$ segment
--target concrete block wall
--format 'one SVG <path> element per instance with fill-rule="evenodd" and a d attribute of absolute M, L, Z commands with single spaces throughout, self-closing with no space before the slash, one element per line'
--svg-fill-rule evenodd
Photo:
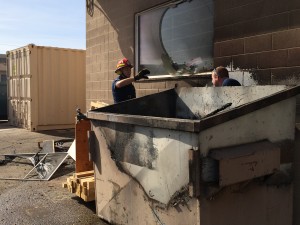
<path fill-rule="evenodd" d="M 91 14 L 87 9 L 86 20 L 86 37 L 87 41 L 86 58 L 86 74 L 87 78 L 86 85 L 86 108 L 90 108 L 91 101 L 101 101 L 109 104 L 113 103 L 111 88 L 112 81 L 118 76 L 114 72 L 117 63 L 120 58 L 127 57 L 134 65 L 134 15 L 138 12 L 168 1 L 156 0 L 141 1 L 139 0 L 117 1 L 95 0 L 93 9 Z M 176 85 L 183 86 L 199 85 L 204 86 L 203 79 L 192 78 L 190 81 L 184 78 L 171 81 L 165 80 L 156 80 L 152 82 L 144 81 L 135 84 L 137 95 L 139 97 L 172 88 Z M 205 76 L 204 81 L 211 82 Z"/>
<path fill-rule="evenodd" d="M 230 1 L 217 0 L 215 3 L 215 33 L 214 56 L 214 62 L 215 66 L 221 65 L 229 67 L 233 71 L 239 70 L 249 74 L 258 84 L 262 85 L 269 84 L 291 84 L 289 85 L 299 84 L 300 76 L 300 0 L 294 0 L 281 1 L 275 0 L 228 0 Z"/>
<path fill-rule="evenodd" d="M 215 9 L 214 66 L 222 65 L 228 67 L 232 72 L 234 78 L 247 75 L 252 82 L 245 82 L 244 85 L 288 84 L 298 84 L 300 77 L 300 38 L 300 0 L 294 0 L 281 1 L 275 0 L 231 0 L 227 1 L 215 0 Z M 111 84 L 116 75 L 114 71 L 117 61 L 125 56 L 134 63 L 134 14 L 168 1 L 156 0 L 142 1 L 138 0 L 120 1 L 95 0 L 92 14 L 87 12 L 86 22 L 87 34 L 87 94 L 86 105 L 89 109 L 91 101 L 101 101 L 111 104 L 113 101 L 111 91 Z M 137 96 L 154 93 L 168 88 L 175 81 L 162 81 L 158 84 L 156 80 L 153 84 L 136 84 Z"/>

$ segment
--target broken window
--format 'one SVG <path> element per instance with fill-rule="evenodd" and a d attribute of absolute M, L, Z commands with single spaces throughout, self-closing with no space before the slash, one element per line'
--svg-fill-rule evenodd
<path fill-rule="evenodd" d="M 209 71 L 213 68 L 213 39 L 214 7 L 213 0 L 196 0 L 182 1 L 173 1 L 155 8 L 141 12 L 136 15 L 136 67 L 137 71 L 145 67 L 151 71 L 151 75 L 170 75 L 192 74 Z"/>

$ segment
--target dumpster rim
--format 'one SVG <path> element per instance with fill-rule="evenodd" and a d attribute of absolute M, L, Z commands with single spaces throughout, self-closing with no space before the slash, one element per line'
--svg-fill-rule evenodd
<path fill-rule="evenodd" d="M 214 115 L 208 117 L 204 119 L 190 119 L 170 118 L 149 116 L 137 115 L 123 114 L 106 112 L 92 111 L 87 111 L 87 117 L 92 120 L 109 121 L 109 122 L 124 123 L 135 125 L 138 125 L 166 129 L 178 130 L 197 133 L 217 125 L 224 123 L 242 116 L 255 111 L 292 97 L 300 93 L 300 84 L 283 90 L 248 103 L 243 104 L 228 110 L 220 112 Z M 177 90 L 175 89 L 171 89 L 167 91 L 173 90 Z M 160 123 L 154 122 L 159 121 Z M 285 85 L 286 87 L 290 86 Z"/>
<path fill-rule="evenodd" d="M 175 118 L 169 118 L 149 116 L 138 115 L 122 114 L 102 112 L 96 112 L 89 111 L 87 114 L 88 119 L 95 120 L 105 121 L 119 123 L 137 125 L 166 129 L 177 130 L 191 132 L 199 132 L 199 130 L 200 120 L 183 119 Z"/>
<path fill-rule="evenodd" d="M 256 100 L 233 108 L 228 110 L 208 117 L 204 119 L 200 120 L 200 123 L 199 132 L 201 131 L 220 124 L 237 118 L 247 114 L 266 107 L 279 102 L 295 96 L 300 93 L 300 85 L 298 85 L 283 90 L 267 96 L 260 98 Z"/>

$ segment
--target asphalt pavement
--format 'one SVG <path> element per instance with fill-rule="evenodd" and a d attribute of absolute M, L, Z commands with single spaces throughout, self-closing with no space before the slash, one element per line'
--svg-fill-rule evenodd
<path fill-rule="evenodd" d="M 14 224 L 19 225 L 59 225 L 63 224 L 82 225 L 106 225 L 109 224 L 99 218 L 95 213 L 95 202 L 85 202 L 80 198 L 62 187 L 62 183 L 66 181 L 67 177 L 72 176 L 75 171 L 75 162 L 70 157 L 63 163 L 53 175 L 49 181 L 35 181 L 19 179 L 23 178 L 23 174 L 26 174 L 30 168 L 30 163 L 24 163 L 20 161 L 16 161 L 12 167 L 12 163 L 3 163 L 5 160 L 4 154 L 35 153 L 40 150 L 38 143 L 47 140 L 52 140 L 56 141 L 70 139 L 74 139 L 74 129 L 56 130 L 37 132 L 31 132 L 25 129 L 10 126 L 7 121 L 0 121 L 0 156 L 0 178 L 0 225 L 10 225 Z"/>

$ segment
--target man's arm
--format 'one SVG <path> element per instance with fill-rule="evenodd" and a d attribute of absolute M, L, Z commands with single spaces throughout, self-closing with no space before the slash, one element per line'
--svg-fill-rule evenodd
<path fill-rule="evenodd" d="M 120 88 L 124 86 L 128 85 L 135 81 L 142 79 L 149 79 L 148 76 L 145 75 L 150 74 L 150 71 L 148 69 L 144 69 L 140 71 L 139 72 L 136 76 L 135 75 L 132 79 L 131 77 L 129 78 L 123 79 L 116 82 L 115 86 L 116 88 Z"/>
<path fill-rule="evenodd" d="M 116 82 L 115 86 L 116 88 L 120 88 L 130 84 L 135 81 L 133 77 L 131 77 L 129 78 L 123 79 Z"/>

